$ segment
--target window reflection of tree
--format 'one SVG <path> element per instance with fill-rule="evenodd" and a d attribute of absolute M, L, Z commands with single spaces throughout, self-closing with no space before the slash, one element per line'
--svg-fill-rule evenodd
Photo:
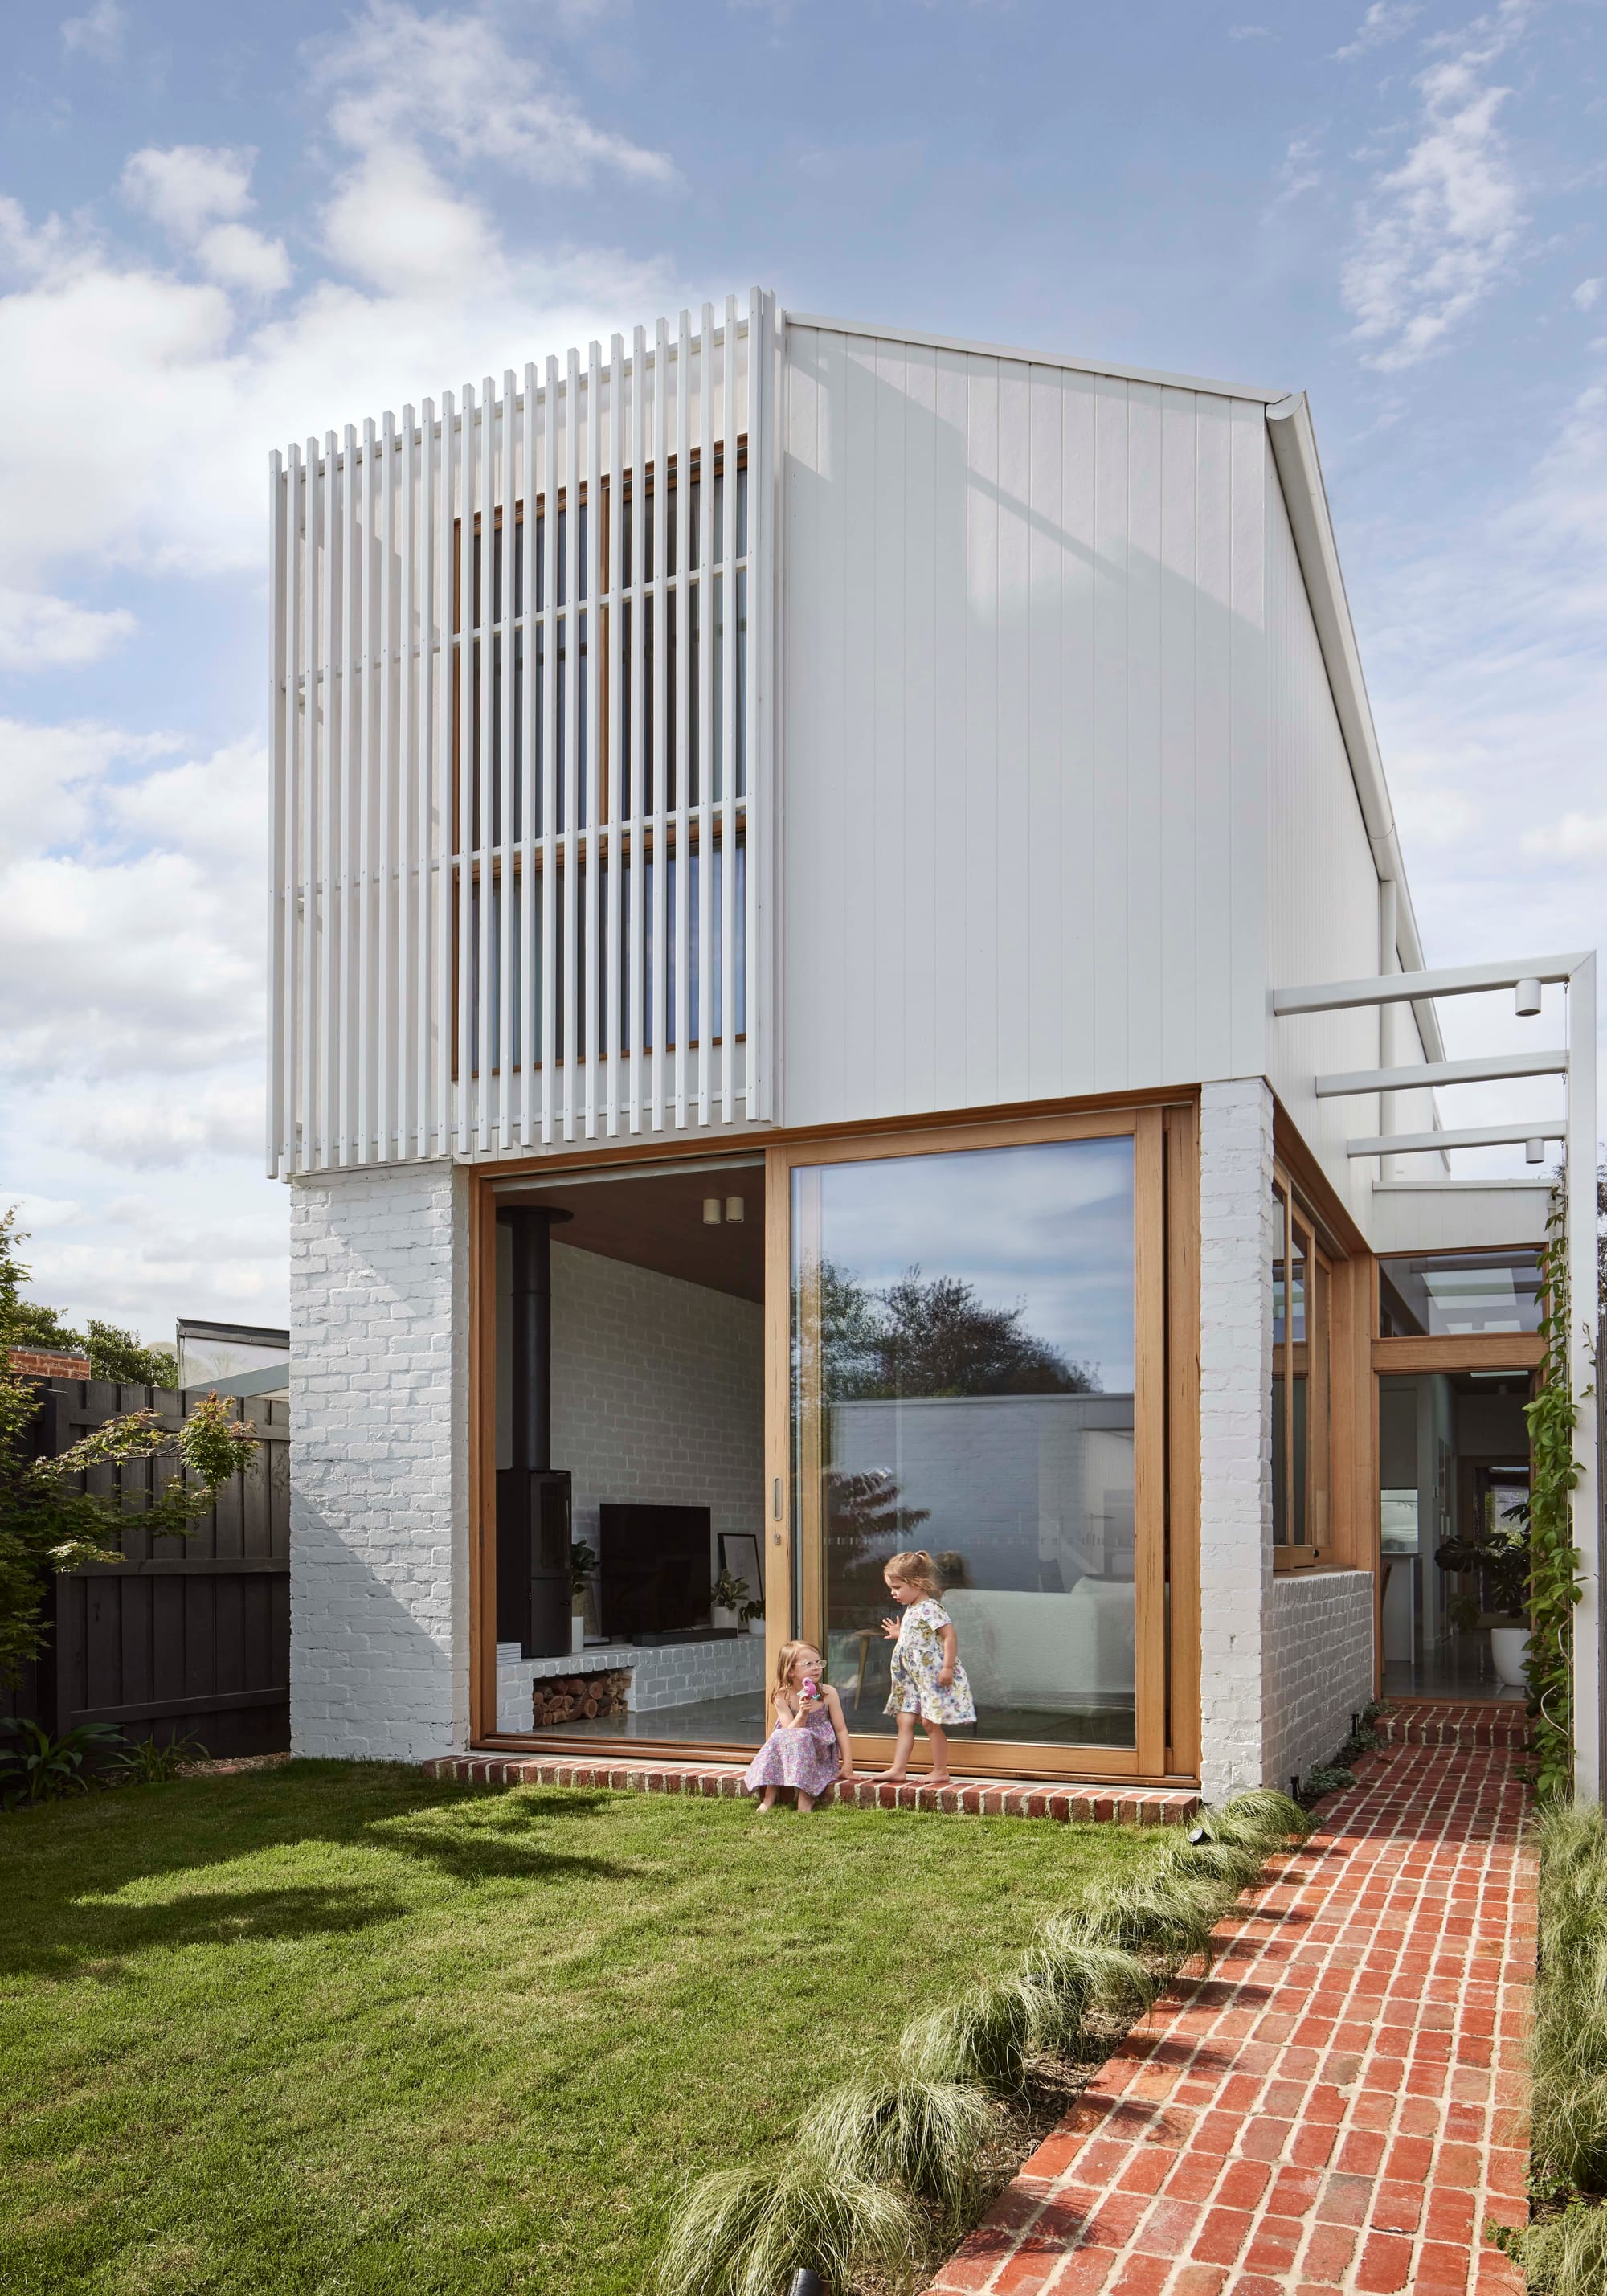
<path fill-rule="evenodd" d="M 819 1365 L 816 1366 L 824 1402 L 914 1398 L 1099 1393 L 1102 1386 L 1095 1365 L 1069 1360 L 1060 1349 L 1025 1329 L 1026 1302 L 1007 1308 L 988 1306 L 964 1277 L 941 1275 L 924 1280 L 918 1264 L 881 1290 L 863 1284 L 830 1259 L 819 1267 Z"/>
<path fill-rule="evenodd" d="M 1068 1360 L 1062 1351 L 1025 1329 L 1026 1302 L 1008 1308 L 988 1306 L 968 1280 L 949 1275 L 925 1279 L 918 1264 L 881 1289 L 865 1285 L 831 1259 L 818 1262 L 818 1321 L 799 1370 L 826 1409 L 838 1402 L 1100 1393 L 1101 1382 L 1094 1365 Z M 903 1505 L 898 1484 L 888 1469 L 849 1472 L 829 1468 L 822 1478 L 830 1622 L 838 1628 L 868 1628 L 887 1607 L 881 1571 L 886 1557 L 910 1543 L 931 1510 Z M 946 1584 L 961 1584 L 965 1575 L 964 1558 L 955 1553 L 940 1559 Z"/>

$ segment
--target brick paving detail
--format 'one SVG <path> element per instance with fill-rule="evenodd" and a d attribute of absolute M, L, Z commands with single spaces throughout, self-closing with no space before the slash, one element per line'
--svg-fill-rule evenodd
<path fill-rule="evenodd" d="M 1052 1818 L 1062 1822 L 1149 1824 L 1179 1823 L 1193 1816 L 1201 1805 L 1197 1792 L 1140 1788 L 1127 1785 L 1006 1779 L 966 1779 L 936 1789 L 916 1777 L 897 1785 L 857 1778 L 843 1797 L 855 1806 Z M 472 1783 L 599 1788 L 740 1798 L 744 1765 L 668 1759 L 611 1760 L 607 1758 L 476 1753 L 430 1759 L 422 1766 L 429 1775 Z"/>
<path fill-rule="evenodd" d="M 1357 1787 L 1322 1804 L 1322 1829 L 1300 1852 L 1281 1855 L 1217 1933 L 1220 1953 L 1209 1978 L 1177 1986 L 1137 2028 L 931 2285 L 933 2296 L 1312 2296 L 1340 2290 L 1363 2296 L 1521 2296 L 1522 2276 L 1483 2238 L 1486 2223 L 1524 2221 L 1528 2126 L 1524 2055 L 1536 1954 L 1534 1870 L 1518 1838 L 1524 1804 L 1516 1749 L 1491 1742 L 1488 1707 L 1467 1717 L 1460 1746 L 1407 1742 L 1361 1759 Z"/>

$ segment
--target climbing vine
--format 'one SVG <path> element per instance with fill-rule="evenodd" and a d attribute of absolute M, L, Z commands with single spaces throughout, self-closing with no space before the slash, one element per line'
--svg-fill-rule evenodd
<path fill-rule="evenodd" d="M 1541 1794 L 1567 1795 L 1572 1784 L 1572 1611 L 1582 1596 L 1578 1576 L 1583 1557 L 1572 1544 L 1570 1496 L 1578 1476 L 1572 1452 L 1577 1405 L 1570 1390 L 1566 1231 L 1561 1187 L 1554 1192 L 1540 1260 L 1540 1332 L 1545 1349 L 1537 1390 L 1526 1410 L 1531 1441 L 1530 1527 L 1530 1637 L 1526 1669 L 1537 1757 L 1536 1784 Z"/>

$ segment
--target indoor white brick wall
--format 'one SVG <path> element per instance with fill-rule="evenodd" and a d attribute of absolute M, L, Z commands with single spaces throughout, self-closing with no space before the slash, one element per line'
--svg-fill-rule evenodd
<path fill-rule="evenodd" d="M 1273 1581 L 1264 1627 L 1267 1694 L 1267 1782 L 1288 1791 L 1291 1778 L 1330 1759 L 1349 1736 L 1351 1716 L 1359 1713 L 1373 1695 L 1373 1591 L 1371 1575 L 1351 1570 L 1279 1574 Z"/>
<path fill-rule="evenodd" d="M 603 1501 L 709 1506 L 712 1534 L 745 1530 L 764 1542 L 763 1308 L 754 1302 L 555 1242 L 553 1248 L 553 1462 L 573 1475 L 574 1536 L 598 1547 L 598 1507 Z"/>
<path fill-rule="evenodd" d="M 436 1162 L 294 1180 L 291 1193 L 291 1729 L 294 1751 L 304 1755 L 417 1760 L 464 1749 L 468 1743 L 467 1274 L 464 1183 L 448 1164 Z"/>
<path fill-rule="evenodd" d="M 1268 1086 L 1259 1078 L 1207 1084 L 1202 1090 L 1201 1128 L 1201 1546 L 1202 1792 L 1210 1802 L 1265 1782 L 1264 1623 L 1271 1591 L 1270 1407 L 1273 1108 Z"/>
<path fill-rule="evenodd" d="M 522 1732 L 531 1727 L 534 1679 L 586 1669 L 631 1669 L 632 1681 L 626 1702 L 634 1712 L 655 1711 L 699 1701 L 763 1692 L 765 1641 L 761 1636 L 741 1635 L 709 1642 L 644 1647 L 599 1645 L 567 1659 L 525 1660 L 518 1656 L 518 1644 L 498 1645 L 497 1684 L 498 1727 Z"/>

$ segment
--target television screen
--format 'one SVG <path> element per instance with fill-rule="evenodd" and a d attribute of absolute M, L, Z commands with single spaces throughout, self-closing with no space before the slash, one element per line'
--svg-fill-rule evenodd
<path fill-rule="evenodd" d="M 603 1503 L 600 1509 L 600 1625 L 605 1638 L 619 1641 L 709 1626 L 711 1594 L 711 1510 L 706 1507 Z"/>

